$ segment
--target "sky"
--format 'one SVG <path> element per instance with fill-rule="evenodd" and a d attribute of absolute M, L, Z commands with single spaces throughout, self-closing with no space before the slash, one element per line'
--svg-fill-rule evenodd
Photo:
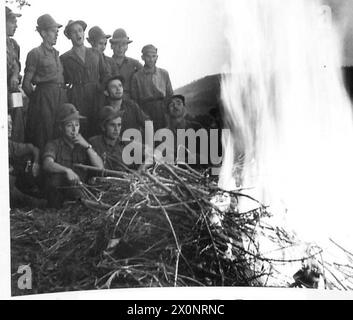
<path fill-rule="evenodd" d="M 23 16 L 18 19 L 18 28 L 14 37 L 21 46 L 21 60 L 24 68 L 27 52 L 41 43 L 41 38 L 35 30 L 37 18 L 41 15 L 47 13 L 51 14 L 57 22 L 65 26 L 70 19 L 75 20 L 82 19 L 87 23 L 86 38 L 89 30 L 92 26 L 98 25 L 108 34 L 112 34 L 116 28 L 124 28 L 129 36 L 133 41 L 128 48 L 127 55 L 141 61 L 141 49 L 145 44 L 152 43 L 159 49 L 159 57 L 158 66 L 168 70 L 174 89 L 178 88 L 204 76 L 222 72 L 227 64 L 227 42 L 224 36 L 227 21 L 224 6 L 225 0 L 131 0 L 127 1 L 107 0 L 94 1 L 80 0 L 29 0 L 30 6 L 25 6 L 20 10 L 16 8 L 16 4 L 10 6 L 14 11 L 21 12 Z M 344 41 L 344 45 L 342 65 L 353 65 L 353 0 L 322 0 L 333 8 L 334 17 Z M 63 34 L 64 26 L 60 31 L 56 47 L 62 54 L 71 48 L 71 43 Z M 111 57 L 112 53 L 109 42 L 105 54 Z M 86 40 L 86 45 L 90 46 Z"/>
<path fill-rule="evenodd" d="M 78 0 L 29 0 L 31 7 L 25 6 L 19 11 L 15 5 L 8 5 L 15 11 L 23 14 L 18 20 L 18 28 L 14 37 L 21 46 L 21 60 L 24 65 L 27 52 L 41 43 L 41 38 L 35 30 L 37 18 L 42 14 L 49 13 L 59 23 L 65 26 L 69 20 L 84 20 L 88 25 L 86 32 L 86 38 L 90 28 L 96 25 L 100 26 L 106 34 L 112 34 L 116 28 L 124 28 L 129 36 L 133 41 L 128 48 L 127 55 L 141 61 L 141 49 L 145 44 L 152 43 L 158 48 L 159 60 L 157 65 L 169 71 L 172 83 L 175 89 L 207 75 L 221 72 L 225 60 L 226 44 L 223 33 L 225 19 L 223 12 L 222 0 L 131 0 L 127 1 L 107 0 L 94 1 Z M 71 43 L 63 34 L 64 26 L 60 31 L 56 47 L 62 54 L 71 48 Z M 112 53 L 109 42 L 105 54 L 111 57 Z M 85 45 L 90 46 L 87 40 Z"/>

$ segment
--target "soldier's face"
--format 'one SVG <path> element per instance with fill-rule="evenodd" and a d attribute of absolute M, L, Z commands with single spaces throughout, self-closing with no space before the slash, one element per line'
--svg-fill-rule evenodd
<path fill-rule="evenodd" d="M 104 52 L 106 48 L 107 43 L 107 39 L 105 38 L 103 38 L 99 40 L 96 44 L 96 49 L 100 51 L 101 53 L 105 53 Z"/>
<path fill-rule="evenodd" d="M 84 31 L 81 25 L 77 23 L 70 27 L 70 38 L 72 42 L 73 46 L 82 46 L 84 43 Z"/>
<path fill-rule="evenodd" d="M 117 42 L 112 44 L 112 49 L 114 53 L 115 56 L 121 57 L 125 56 L 125 54 L 128 48 L 128 44 L 124 42 Z"/>
<path fill-rule="evenodd" d="M 55 45 L 57 41 L 58 35 L 59 30 L 58 27 L 52 27 L 47 30 L 43 31 L 42 36 L 43 34 L 43 39 L 49 43 L 51 45 Z"/>
<path fill-rule="evenodd" d="M 150 68 L 156 67 L 155 66 L 158 59 L 158 55 L 156 53 L 150 52 L 146 52 L 142 57 L 143 61 L 144 61 L 146 66 Z"/>
<path fill-rule="evenodd" d="M 63 127 L 63 131 L 64 137 L 65 137 L 70 140 L 72 140 L 77 137 L 77 136 L 79 133 L 80 125 L 79 120 L 72 120 L 64 123 Z"/>
<path fill-rule="evenodd" d="M 14 35 L 16 31 L 17 27 L 17 19 L 18 18 L 14 17 L 6 20 L 6 28 L 7 36 L 11 36 L 10 37 Z"/>
<path fill-rule="evenodd" d="M 169 108 L 169 112 L 172 117 L 180 117 L 184 115 L 184 109 L 185 107 L 182 100 L 179 98 L 173 98 L 171 102 L 168 107 Z"/>
<path fill-rule="evenodd" d="M 122 99 L 124 91 L 122 82 L 120 80 L 116 79 L 116 80 L 111 81 L 108 86 L 108 90 L 109 98 L 113 100 L 118 100 Z"/>
<path fill-rule="evenodd" d="M 121 132 L 122 121 L 121 117 L 118 117 L 118 118 L 110 120 L 105 124 L 105 135 L 108 139 L 113 140 L 117 140 Z"/>

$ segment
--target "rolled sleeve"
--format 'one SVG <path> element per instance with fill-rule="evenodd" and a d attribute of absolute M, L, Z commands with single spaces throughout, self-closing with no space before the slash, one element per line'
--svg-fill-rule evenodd
<path fill-rule="evenodd" d="M 58 148 L 56 143 L 52 141 L 53 142 L 48 142 L 45 147 L 42 156 L 42 160 L 43 160 L 49 157 L 55 160 L 57 159 L 57 156 Z"/>
<path fill-rule="evenodd" d="M 170 73 L 166 72 L 166 97 L 168 98 L 172 96 L 173 94 L 173 90 L 169 74 Z"/>
<path fill-rule="evenodd" d="M 150 117 L 145 114 L 137 104 L 134 104 L 134 108 L 136 109 L 136 113 L 138 122 L 142 127 L 143 129 L 145 122 L 146 121 L 150 120 Z"/>
<path fill-rule="evenodd" d="M 39 57 L 38 52 L 35 50 L 33 50 L 28 53 L 26 61 L 25 73 L 35 73 L 35 72 L 37 68 Z"/>
<path fill-rule="evenodd" d="M 10 141 L 10 139 L 8 145 L 9 154 L 10 158 L 22 157 L 23 156 L 31 153 L 31 149 L 29 145 L 28 144 L 20 143 L 14 141 Z"/>

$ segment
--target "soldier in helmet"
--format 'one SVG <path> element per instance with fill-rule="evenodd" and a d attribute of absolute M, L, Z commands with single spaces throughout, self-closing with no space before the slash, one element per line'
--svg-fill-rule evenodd
<path fill-rule="evenodd" d="M 20 48 L 17 42 L 13 37 L 16 31 L 17 27 L 17 18 L 22 16 L 21 14 L 15 13 L 10 9 L 6 6 L 6 32 L 7 62 L 7 78 L 8 100 L 9 112 L 13 119 L 13 127 L 12 138 L 16 141 L 23 142 L 24 138 L 24 114 L 22 108 L 11 108 L 12 106 L 11 94 L 15 92 L 19 92 L 20 76 Z"/>
<path fill-rule="evenodd" d="M 20 56 L 20 48 L 16 40 L 12 38 L 16 32 L 17 26 L 17 18 L 22 16 L 21 14 L 15 13 L 10 9 L 6 6 L 6 29 L 7 41 L 6 39 L 7 47 L 7 71 L 8 89 L 13 92 L 18 90 L 20 75 L 19 76 L 20 70 L 20 64 L 19 60 Z"/>
<path fill-rule="evenodd" d="M 114 53 L 110 61 L 111 64 L 112 76 L 122 76 L 124 79 L 124 95 L 129 98 L 131 97 L 131 81 L 132 77 L 138 70 L 142 69 L 142 64 L 138 61 L 132 58 L 125 56 L 128 49 L 128 45 L 133 42 L 127 35 L 124 29 L 120 28 L 114 31 L 112 39 L 110 39 L 111 47 Z"/>
<path fill-rule="evenodd" d="M 123 113 L 122 111 L 116 111 L 113 107 L 109 106 L 104 106 L 99 114 L 100 127 L 102 134 L 96 136 L 89 139 L 89 141 L 94 149 L 99 155 L 102 158 L 105 169 L 113 170 L 117 170 L 122 169 L 123 159 L 122 161 L 122 156 L 124 145 L 121 139 L 121 133 Z"/>
<path fill-rule="evenodd" d="M 112 59 L 103 54 L 106 48 L 108 40 L 111 36 L 104 33 L 104 31 L 98 26 L 94 26 L 89 30 L 88 35 L 87 41 L 91 44 L 92 48 L 94 48 L 100 52 L 103 56 L 104 62 L 108 72 L 111 76 L 112 72 L 111 65 L 110 61 Z"/>
<path fill-rule="evenodd" d="M 85 182 L 88 178 L 87 173 L 74 167 L 74 164 L 84 164 L 94 166 L 103 170 L 103 162 L 99 156 L 88 142 L 84 139 L 80 133 L 80 120 L 84 118 L 80 115 L 75 106 L 69 103 L 65 103 L 60 108 L 60 112 L 58 116 L 59 127 L 61 133 L 59 138 L 48 142 L 42 155 L 43 164 L 43 168 L 46 174 L 46 187 L 48 203 L 49 207 L 61 207 L 65 199 L 76 199 L 81 197 L 81 193 L 79 188 L 74 188 L 70 189 L 71 186 L 77 186 L 81 182 Z"/>
<path fill-rule="evenodd" d="M 57 134 L 54 129 L 58 110 L 61 104 L 67 101 L 66 90 L 64 83 L 63 67 L 59 58 L 59 53 L 54 47 L 57 41 L 59 29 L 63 26 L 58 23 L 48 14 L 44 14 L 37 19 L 37 30 L 41 37 L 43 42 L 40 46 L 33 49 L 27 55 L 26 65 L 23 83 L 23 88 L 26 94 L 29 98 L 29 106 L 26 133 L 26 139 L 40 149 L 42 149 L 48 141 L 55 138 Z"/>
<path fill-rule="evenodd" d="M 104 99 L 104 86 L 105 82 L 110 76 L 106 68 L 101 52 L 95 49 L 86 47 L 84 43 L 87 24 L 81 20 L 70 20 L 66 26 L 64 32 L 66 36 L 72 43 L 72 48 L 61 56 L 61 60 L 63 64 L 65 81 L 71 87 L 68 91 L 68 101 L 76 106 L 80 113 L 87 118 L 83 122 L 81 128 L 82 135 L 87 138 L 97 133 L 97 128 L 96 119 L 98 110 L 102 106 Z"/>

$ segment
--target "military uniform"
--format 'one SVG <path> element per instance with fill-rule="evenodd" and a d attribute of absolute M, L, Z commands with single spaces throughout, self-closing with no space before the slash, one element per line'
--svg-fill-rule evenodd
<path fill-rule="evenodd" d="M 119 110 L 123 113 L 122 116 L 122 132 L 123 132 L 128 129 L 136 129 L 142 131 L 144 130 L 145 126 L 145 121 L 150 120 L 150 119 L 141 109 L 135 102 L 127 98 L 123 98 L 121 106 Z"/>
<path fill-rule="evenodd" d="M 48 142 L 44 150 L 42 157 L 43 160 L 48 157 L 52 158 L 57 163 L 65 167 L 72 169 L 80 178 L 84 183 L 88 178 L 88 173 L 80 169 L 74 168 L 74 164 L 81 164 L 90 165 L 89 156 L 88 158 L 87 152 L 83 147 L 76 145 L 72 145 L 63 138 L 60 138 L 55 140 Z M 46 177 L 45 181 L 48 203 L 49 207 L 60 207 L 65 199 L 74 200 L 80 198 L 82 195 L 81 190 L 72 186 L 63 173 L 46 173 Z"/>
<path fill-rule="evenodd" d="M 20 72 L 21 68 L 20 59 L 20 47 L 14 38 L 7 37 L 6 41 L 7 55 L 7 77 L 8 99 L 8 106 L 11 106 L 10 99 L 11 99 L 10 95 L 13 91 L 11 89 L 11 79 L 15 72 Z M 14 141 L 23 142 L 25 133 L 24 134 L 25 128 L 25 114 L 23 108 L 10 108 L 9 111 L 13 120 L 12 138 Z M 21 76 L 18 73 L 19 81 Z"/>
<path fill-rule="evenodd" d="M 129 57 L 125 57 L 122 63 L 118 64 L 113 56 L 112 58 L 107 59 L 112 76 L 122 76 L 124 79 L 124 95 L 129 98 L 131 98 L 131 84 L 132 78 L 135 73 L 143 68 L 142 64 L 137 60 Z"/>
<path fill-rule="evenodd" d="M 124 145 L 119 138 L 115 143 L 112 143 L 106 139 L 105 139 L 103 135 L 99 135 L 93 137 L 89 139 L 89 141 L 93 148 L 98 154 L 102 159 L 104 164 L 104 168 L 110 170 L 119 170 L 123 168 L 120 164 L 123 164 L 122 156 Z"/>
<path fill-rule="evenodd" d="M 85 62 L 78 56 L 76 52 L 72 49 L 62 55 L 61 60 L 63 64 L 65 82 L 71 87 L 68 91 L 68 101 L 76 106 L 80 113 L 87 118 L 87 124 L 83 123 L 81 131 L 83 136 L 87 137 L 91 136 L 97 132 L 97 127 L 96 118 L 99 108 L 102 107 L 104 94 L 103 85 L 110 76 L 105 66 L 102 54 L 98 52 L 98 50 L 91 48 L 86 48 Z"/>
<path fill-rule="evenodd" d="M 63 67 L 59 58 L 59 52 L 53 48 L 49 48 L 42 43 L 40 46 L 31 50 L 27 55 L 25 74 L 29 72 L 34 74 L 31 82 L 36 86 L 35 90 L 30 97 L 26 133 L 27 140 L 42 150 L 47 142 L 57 137 L 58 133 L 55 129 L 55 125 L 59 107 L 67 101 L 66 89 L 64 84 Z"/>
<path fill-rule="evenodd" d="M 23 177 L 23 162 L 25 159 L 24 157 L 30 156 L 32 153 L 32 149 L 28 144 L 16 142 L 10 139 L 8 140 L 9 160 L 9 179 L 10 201 L 10 207 L 13 208 L 18 206 L 23 207 L 44 207 L 46 204 L 45 200 L 41 200 L 28 195 L 24 193 L 18 189 L 16 184 L 17 178 Z M 23 187 L 22 183 L 19 185 Z"/>
<path fill-rule="evenodd" d="M 150 71 L 144 68 L 135 73 L 132 79 L 131 93 L 132 99 L 134 99 L 145 113 L 150 117 L 153 122 L 155 131 L 166 126 L 165 109 L 165 102 L 174 94 L 168 72 L 163 69 L 155 67 L 153 71 Z"/>

